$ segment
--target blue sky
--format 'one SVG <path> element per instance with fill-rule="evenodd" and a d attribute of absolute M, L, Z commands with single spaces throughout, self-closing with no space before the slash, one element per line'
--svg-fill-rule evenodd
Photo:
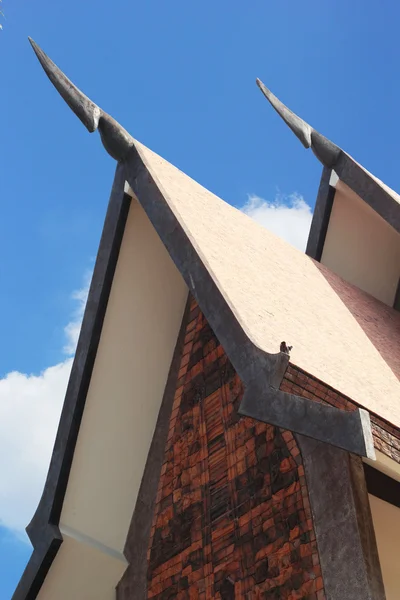
<path fill-rule="evenodd" d="M 0 419 L 6 415 L 7 430 L 0 428 L 0 449 L 9 466 L 0 488 L 0 600 L 9 599 L 31 550 L 19 532 L 33 510 L 43 477 L 70 366 L 71 350 L 65 351 L 79 324 L 86 283 L 96 252 L 115 166 L 100 144 L 97 134 L 90 135 L 60 99 L 41 70 L 26 38 L 29 34 L 85 93 L 123 124 L 137 138 L 233 205 L 243 207 L 251 194 L 256 197 L 257 218 L 286 236 L 290 213 L 295 216 L 291 228 L 306 227 L 308 222 L 302 199 L 312 207 L 317 191 L 321 168 L 310 151 L 306 152 L 274 113 L 254 83 L 258 75 L 284 102 L 396 190 L 400 189 L 398 162 L 399 121 L 395 117 L 400 87 L 398 29 L 400 7 L 396 3 L 353 0 L 286 2 L 207 0 L 199 3 L 175 0 L 55 2 L 48 0 L 3 0 L 5 17 L 0 35 L 1 85 L 0 197 L 3 215 L 0 224 L 1 281 L 0 310 Z M 27 469 L 27 460 L 8 460 L 30 449 L 36 443 L 35 469 Z M 284 212 L 276 213 L 266 202 L 277 202 Z M 77 299 L 74 290 L 83 290 Z"/>

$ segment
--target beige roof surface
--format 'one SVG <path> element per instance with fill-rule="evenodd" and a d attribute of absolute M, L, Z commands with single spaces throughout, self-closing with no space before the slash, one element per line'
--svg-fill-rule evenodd
<path fill-rule="evenodd" d="M 294 347 L 290 356 L 293 363 L 348 396 L 361 405 L 400 427 L 400 314 L 357 288 L 347 283 L 324 267 L 273 234 L 207 190 L 166 161 L 139 143 L 136 147 L 172 209 L 246 333 L 257 346 L 270 353 L 277 353 L 282 339 Z"/>

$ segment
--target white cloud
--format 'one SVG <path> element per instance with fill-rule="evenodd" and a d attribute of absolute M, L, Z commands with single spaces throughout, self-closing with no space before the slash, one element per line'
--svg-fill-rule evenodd
<path fill-rule="evenodd" d="M 89 271 L 85 276 L 85 282 L 82 288 L 73 292 L 72 297 L 78 304 L 73 316 L 73 320 L 68 323 L 64 330 L 67 342 L 63 349 L 65 354 L 69 356 L 75 353 L 81 327 L 81 324 L 86 303 L 91 279 L 91 274 Z"/>
<path fill-rule="evenodd" d="M 67 342 L 64 351 L 68 356 L 63 362 L 48 368 L 38 375 L 31 375 L 15 372 L 8 373 L 0 382 L 0 524 L 22 536 L 23 532 L 33 515 L 41 495 L 50 459 L 72 363 L 72 355 L 75 350 L 91 277 L 87 275 L 84 288 L 73 293 L 72 297 L 78 304 L 72 321 L 64 328 Z"/>
<path fill-rule="evenodd" d="M 263 226 L 299 249 L 305 251 L 306 245 L 311 224 L 312 216 L 311 207 L 307 204 L 302 196 L 296 193 L 287 196 L 277 195 L 274 202 L 269 202 L 256 195 L 249 195 L 247 203 L 240 209 L 245 213 Z"/>

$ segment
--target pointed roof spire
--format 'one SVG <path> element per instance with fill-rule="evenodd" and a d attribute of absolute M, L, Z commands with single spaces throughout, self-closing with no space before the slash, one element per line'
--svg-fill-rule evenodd
<path fill-rule="evenodd" d="M 305 148 L 311 148 L 319 160 L 327 167 L 332 168 L 336 163 L 342 151 L 339 147 L 314 129 L 306 122 L 298 116 L 287 107 L 257 78 L 256 83 L 264 95 L 276 111 L 302 143 Z"/>
<path fill-rule="evenodd" d="M 108 153 L 116 160 L 123 160 L 134 143 L 133 139 L 127 131 L 116 121 L 109 115 L 103 111 L 75 86 L 57 66 L 30 37 L 28 38 L 37 57 L 45 72 L 59 93 L 71 109 L 85 126 L 91 133 L 99 129 L 103 144 Z"/>

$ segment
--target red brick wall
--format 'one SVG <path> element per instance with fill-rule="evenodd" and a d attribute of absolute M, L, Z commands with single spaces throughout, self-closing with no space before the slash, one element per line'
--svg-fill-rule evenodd
<path fill-rule="evenodd" d="M 148 555 L 148 597 L 159 600 L 205 598 L 238 599 L 321 600 L 325 598 L 301 457 L 292 433 L 246 418 L 239 418 L 237 411 L 243 391 L 241 383 L 209 326 L 196 305 L 192 302 L 176 391 L 159 487 Z"/>

